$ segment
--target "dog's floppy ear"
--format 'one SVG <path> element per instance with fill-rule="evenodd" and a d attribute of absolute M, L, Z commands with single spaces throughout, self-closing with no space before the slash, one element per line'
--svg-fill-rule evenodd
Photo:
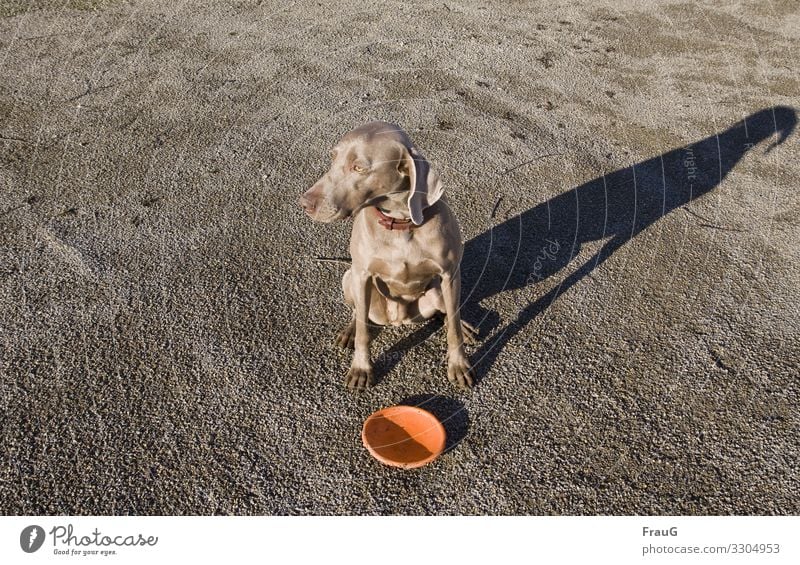
<path fill-rule="evenodd" d="M 423 210 L 435 203 L 442 197 L 443 189 L 438 173 L 431 168 L 429 162 L 414 148 L 405 148 L 403 166 L 410 178 L 410 189 L 407 203 L 412 222 L 416 225 L 422 224 L 424 220 Z"/>

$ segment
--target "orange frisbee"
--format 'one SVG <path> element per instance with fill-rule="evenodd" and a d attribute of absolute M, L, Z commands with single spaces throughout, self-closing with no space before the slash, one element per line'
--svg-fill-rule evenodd
<path fill-rule="evenodd" d="M 369 416 L 363 425 L 362 440 L 365 446 L 374 457 L 385 464 L 407 469 L 420 467 L 432 461 L 444 451 L 446 435 L 445 429 L 435 416 L 429 412 L 418 407 L 399 405 L 382 409 Z"/>

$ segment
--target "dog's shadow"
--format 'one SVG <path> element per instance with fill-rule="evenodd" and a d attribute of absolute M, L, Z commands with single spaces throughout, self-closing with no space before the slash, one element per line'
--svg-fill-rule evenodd
<path fill-rule="evenodd" d="M 462 263 L 462 314 L 465 319 L 480 324 L 480 335 L 495 334 L 483 342 L 472 356 L 478 380 L 485 377 L 505 345 L 523 328 L 562 294 L 598 267 L 623 245 L 668 213 L 712 191 L 730 172 L 748 151 L 773 136 L 777 138 L 767 151 L 784 141 L 794 131 L 798 116 L 793 108 L 777 106 L 754 113 L 720 133 L 595 179 L 552 198 L 486 231 L 466 243 Z M 524 307 L 514 319 L 497 329 L 499 317 L 481 306 L 482 301 L 498 293 L 537 284 L 565 268 L 578 254 L 585 243 L 606 240 L 600 250 L 570 273 L 549 291 Z M 440 327 L 440 323 L 433 321 L 405 339 L 403 343 L 418 343 Z"/>

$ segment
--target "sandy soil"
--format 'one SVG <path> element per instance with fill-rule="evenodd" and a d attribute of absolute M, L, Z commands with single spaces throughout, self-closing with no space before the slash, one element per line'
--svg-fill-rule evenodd
<path fill-rule="evenodd" d="M 36 1 L 0 1 L 0 509 L 5 514 L 413 513 L 650 514 L 800 514 L 798 405 L 800 217 L 797 117 L 800 12 L 791 0 L 748 4 L 664 2 L 502 2 L 490 10 L 471 2 L 306 2 Z M 481 327 L 481 343 L 469 350 L 481 379 L 471 395 L 455 391 L 446 380 L 441 325 L 383 330 L 372 347 L 380 378 L 376 388 L 357 396 L 342 387 L 350 356 L 334 347 L 333 336 L 349 317 L 339 287 L 345 264 L 316 261 L 317 257 L 347 257 L 348 225 L 314 225 L 303 216 L 295 200 L 326 168 L 328 150 L 344 132 L 371 119 L 393 120 L 405 128 L 441 173 L 466 240 L 464 316 Z M 450 450 L 432 465 L 411 473 L 389 469 L 372 460 L 360 444 L 360 424 L 373 410 L 402 402 L 424 405 L 446 420 Z"/>

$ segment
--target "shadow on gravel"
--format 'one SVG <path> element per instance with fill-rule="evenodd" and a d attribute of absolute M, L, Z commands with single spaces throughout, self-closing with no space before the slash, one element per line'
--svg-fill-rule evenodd
<path fill-rule="evenodd" d="M 480 326 L 482 336 L 495 329 L 497 316 L 481 307 L 481 301 L 503 291 L 531 286 L 552 276 L 567 266 L 578 253 L 584 243 L 607 240 L 596 254 L 569 274 L 556 286 L 524 307 L 513 320 L 497 330 L 472 357 L 478 380 L 486 376 L 502 349 L 519 331 L 565 292 L 600 265 L 628 241 L 670 212 L 706 194 L 718 186 L 746 153 L 761 142 L 777 134 L 777 139 L 767 148 L 767 152 L 784 141 L 795 130 L 797 115 L 793 108 L 777 106 L 754 113 L 720 133 L 593 180 L 559 195 L 496 226 L 466 243 L 462 267 L 462 298 L 464 318 Z M 703 225 L 724 229 L 695 214 Z"/>
<path fill-rule="evenodd" d="M 446 433 L 446 441 L 445 450 L 448 451 L 457 445 L 466 435 L 469 425 L 468 415 L 463 403 L 452 398 L 437 395 L 421 394 L 403 399 L 399 404 L 419 407 L 434 414 L 444 426 Z"/>

